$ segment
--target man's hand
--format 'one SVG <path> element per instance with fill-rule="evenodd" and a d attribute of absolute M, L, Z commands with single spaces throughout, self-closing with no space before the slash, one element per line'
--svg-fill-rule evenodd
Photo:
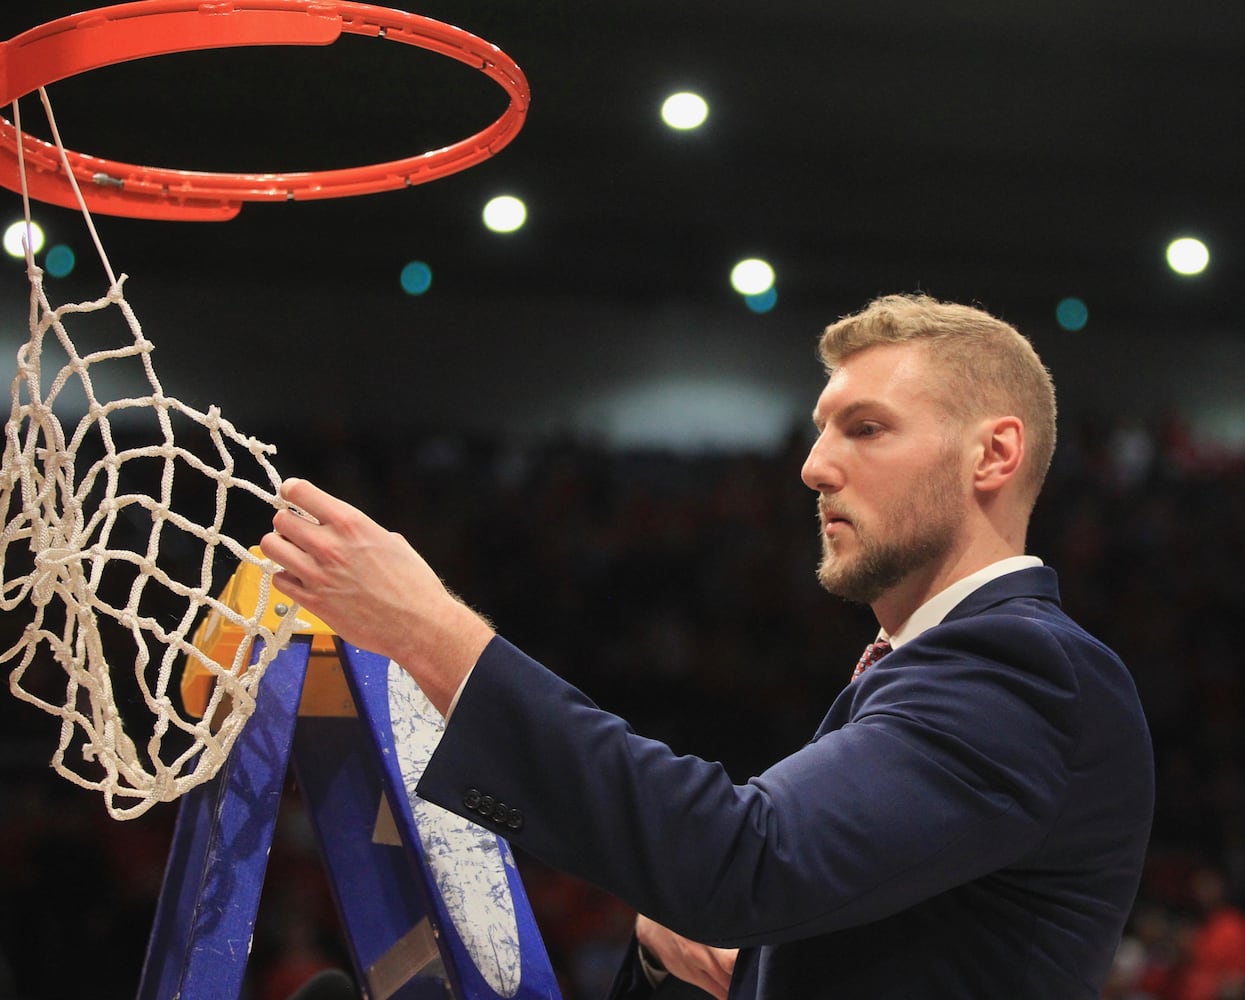
<path fill-rule="evenodd" d="M 737 955 L 737 949 L 722 949 L 696 943 L 683 937 L 642 915 L 637 915 L 636 933 L 639 944 L 658 959 L 663 967 L 672 975 L 706 991 L 718 1000 L 726 1000 Z"/>
<path fill-rule="evenodd" d="M 392 659 L 412 674 L 435 707 L 444 714 L 459 686 L 494 634 L 490 626 L 449 592 L 418 553 L 400 535 L 387 531 L 360 511 L 303 480 L 291 479 L 282 484 L 281 496 L 298 509 L 278 511 L 273 520 L 274 531 L 263 538 L 260 546 L 265 556 L 283 568 L 274 577 L 274 586 L 326 622 L 344 641 Z"/>

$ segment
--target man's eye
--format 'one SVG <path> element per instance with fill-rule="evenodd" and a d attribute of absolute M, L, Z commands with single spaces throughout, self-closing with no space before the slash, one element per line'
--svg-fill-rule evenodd
<path fill-rule="evenodd" d="M 857 425 L 854 430 L 855 436 L 860 437 L 869 437 L 873 436 L 881 431 L 881 425 L 871 422 L 864 422 Z"/>

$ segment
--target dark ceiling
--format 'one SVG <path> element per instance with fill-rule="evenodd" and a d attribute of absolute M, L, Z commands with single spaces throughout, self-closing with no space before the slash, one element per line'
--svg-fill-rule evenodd
<path fill-rule="evenodd" d="M 216 275 L 258 270 L 319 280 L 349 272 L 393 272 L 413 256 L 432 262 L 442 287 L 635 300 L 723 294 L 726 271 L 738 257 L 760 253 L 776 264 L 781 300 L 855 303 L 877 292 L 918 287 L 1022 311 L 1079 294 L 1104 318 L 1237 325 L 1243 317 L 1238 288 L 1245 245 L 1245 121 L 1245 18 L 1236 2 L 902 0 L 772 0 L 750 4 L 703 0 L 577 4 L 556 0 L 436 0 L 416 12 L 459 25 L 497 44 L 524 68 L 533 94 L 527 125 L 512 145 L 484 165 L 424 187 L 332 202 L 247 206 L 234 223 L 186 225 L 108 220 L 104 240 L 125 269 Z M 325 49 L 271 48 L 193 53 L 100 70 L 49 88 L 67 146 L 111 158 L 198 169 L 281 171 L 349 165 L 404 156 L 461 138 L 494 118 L 505 104 L 501 91 L 478 72 L 408 46 L 351 37 Z M 672 133 L 657 118 L 662 96 L 683 87 L 699 90 L 712 106 L 708 124 L 696 133 Z M 485 234 L 477 220 L 484 198 L 503 191 L 521 195 L 530 206 L 529 226 L 508 238 Z M 1201 236 L 1212 248 L 1212 268 L 1198 280 L 1175 278 L 1162 266 L 1163 245 L 1184 232 Z M 82 3 L 4 4 L 0 37 L 79 9 Z M 34 101 L 22 107 L 32 132 L 42 126 Z M 81 222 L 64 212 L 65 230 Z"/>

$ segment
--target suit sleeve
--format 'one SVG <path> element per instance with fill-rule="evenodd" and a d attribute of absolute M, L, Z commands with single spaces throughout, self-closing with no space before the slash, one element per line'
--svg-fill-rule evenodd
<path fill-rule="evenodd" d="M 638 910 L 692 939 L 727 947 L 792 940 L 878 919 L 1021 858 L 1039 843 L 1066 786 L 1066 758 L 1075 735 L 1074 676 L 1058 646 L 1038 625 L 1004 630 L 940 628 L 940 642 L 917 640 L 893 653 L 843 693 L 845 722 L 744 785 L 735 785 L 720 764 L 675 754 L 666 745 L 646 739 L 499 637 L 491 643 L 476 666 L 418 788 L 421 796 L 493 829 L 533 856 L 608 890 Z"/>

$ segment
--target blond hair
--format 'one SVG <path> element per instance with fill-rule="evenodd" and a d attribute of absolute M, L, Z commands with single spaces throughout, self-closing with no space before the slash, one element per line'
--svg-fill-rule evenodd
<path fill-rule="evenodd" d="M 978 308 L 938 300 L 922 294 L 881 296 L 856 313 L 842 318 L 824 329 L 819 346 L 820 356 L 830 372 L 846 357 L 875 345 L 919 342 L 927 345 L 929 358 L 948 376 L 940 395 L 951 416 L 964 421 L 997 415 L 1017 416 L 1024 424 L 1026 449 L 1024 479 L 1030 504 L 1035 501 L 1050 465 L 1056 443 L 1056 404 L 1053 380 L 1027 338 L 1011 325 Z"/>

